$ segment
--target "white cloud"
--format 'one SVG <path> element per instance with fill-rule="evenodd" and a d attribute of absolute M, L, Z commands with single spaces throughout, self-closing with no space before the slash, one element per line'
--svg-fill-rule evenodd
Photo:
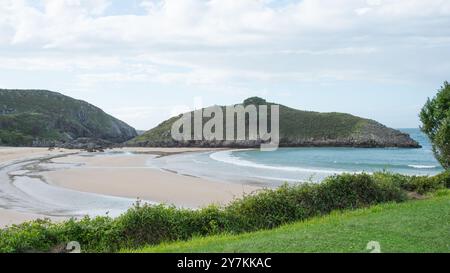
<path fill-rule="evenodd" d="M 120 16 L 107 16 L 105 12 L 110 4 L 107 0 L 43 0 L 44 9 L 40 10 L 29 5 L 27 1 L 2 0 L 3 4 L 0 13 L 4 19 L 0 21 L 0 25 L 14 28 L 15 33 L 10 42 L 17 44 L 30 44 L 56 48 L 63 47 L 73 48 L 79 46 L 102 47 L 108 42 L 121 43 L 140 43 L 144 46 L 157 44 L 200 45 L 216 46 L 221 45 L 254 44 L 265 42 L 273 43 L 275 39 L 295 38 L 312 32 L 346 31 L 350 29 L 363 27 L 369 23 L 378 22 L 380 31 L 386 25 L 385 21 L 398 20 L 419 20 L 425 17 L 446 16 L 450 14 L 450 1 L 433 0 L 359 1 L 305 0 L 277 8 L 269 7 L 266 1 L 248 0 L 233 1 L 213 0 L 209 1 L 191 0 L 180 1 L 176 0 L 167 0 L 162 2 L 142 1 L 141 5 L 148 11 L 145 16 L 124 15 Z"/>
<path fill-rule="evenodd" d="M 89 70 L 93 70 L 118 67 L 121 63 L 120 59 L 116 57 L 86 56 L 78 57 L 63 55 L 42 55 L 40 56 L 0 57 L 0 69 L 24 70 L 33 71 L 66 71 Z"/>
<path fill-rule="evenodd" d="M 336 48 L 321 50 L 308 50 L 304 49 L 296 50 L 289 50 L 281 51 L 281 53 L 290 54 L 300 54 L 321 55 L 347 55 L 364 54 L 368 54 L 373 53 L 378 51 L 379 50 L 375 47 L 346 47 L 342 48 Z"/>
<path fill-rule="evenodd" d="M 130 91 L 130 85 L 141 90 L 164 88 L 168 96 L 181 90 L 194 93 L 198 90 L 221 92 L 234 95 L 256 93 L 266 90 L 282 89 L 286 92 L 296 92 L 301 84 L 312 86 L 342 83 L 351 88 L 357 81 L 374 84 L 443 81 L 450 67 L 440 64 L 450 57 L 450 0 L 318 0 L 286 1 L 262 0 L 142 0 L 137 7 L 142 9 L 140 13 L 110 12 L 116 1 L 104 0 L 0 0 L 0 85 L 21 85 L 23 80 L 14 82 L 9 75 L 15 75 L 18 80 L 23 75 L 39 75 L 34 82 L 27 78 L 30 84 L 68 87 L 73 90 L 90 90 L 108 93 L 111 88 Z M 59 71 L 72 81 L 64 81 L 53 76 Z M 137 119 L 130 110 L 130 115 L 122 112 L 121 116 Z M 104 96 L 97 101 L 107 101 L 109 97 Z M 438 72 L 433 67 L 441 68 Z M 140 113 L 148 113 L 141 109 Z"/>

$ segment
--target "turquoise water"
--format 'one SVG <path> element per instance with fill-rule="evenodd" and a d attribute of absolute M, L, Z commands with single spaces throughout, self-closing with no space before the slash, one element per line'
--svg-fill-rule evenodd
<path fill-rule="evenodd" d="M 160 167 L 188 175 L 192 175 L 212 179 L 236 182 L 243 182 L 262 183 L 275 186 L 285 182 L 318 181 L 330 175 L 349 172 L 350 173 L 388 171 L 411 175 L 431 175 L 439 173 L 443 170 L 433 155 L 430 143 L 426 136 L 417 129 L 400 129 L 404 132 L 409 134 L 424 147 L 420 149 L 380 148 L 281 148 L 274 152 L 262 152 L 258 150 L 246 150 L 224 151 L 209 153 L 199 153 L 183 154 L 178 156 L 162 158 L 155 163 Z"/>

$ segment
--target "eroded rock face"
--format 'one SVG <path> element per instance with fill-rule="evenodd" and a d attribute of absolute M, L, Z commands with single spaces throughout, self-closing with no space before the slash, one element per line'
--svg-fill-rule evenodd
<path fill-rule="evenodd" d="M 392 129 L 385 126 L 377 122 L 372 121 L 368 123 L 362 128 L 361 132 L 353 136 L 357 143 L 367 143 L 372 146 L 387 147 L 417 148 L 421 147 L 418 142 L 412 139 L 409 134 L 403 133 L 397 130 Z"/>

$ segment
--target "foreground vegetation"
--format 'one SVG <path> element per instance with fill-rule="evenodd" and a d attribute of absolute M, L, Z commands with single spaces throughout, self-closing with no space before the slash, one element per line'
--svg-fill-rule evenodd
<path fill-rule="evenodd" d="M 127 248 L 137 248 L 149 245 L 155 245 L 165 242 L 187 240 L 197 236 L 205 236 L 223 234 L 236 234 L 274 228 L 290 223 L 328 214 L 333 211 L 364 208 L 378 204 L 392 202 L 402 202 L 408 200 L 410 193 L 423 194 L 450 187 L 450 171 L 433 177 L 412 177 L 389 173 L 363 174 L 347 174 L 330 177 L 319 184 L 286 185 L 276 190 L 266 190 L 233 202 L 225 208 L 213 206 L 199 210 L 178 209 L 174 207 L 162 206 L 151 206 L 138 204 L 120 217 L 114 219 L 107 217 L 87 218 L 67 221 L 63 223 L 52 223 L 48 220 L 31 222 L 0 231 L 0 252 L 50 251 L 59 249 L 70 241 L 78 241 L 85 252 L 112 252 Z"/>
<path fill-rule="evenodd" d="M 189 241 L 158 245 L 144 248 L 135 252 L 154 253 L 152 252 L 169 253 L 175 252 L 182 253 L 190 252 L 197 253 L 248 253 L 269 252 L 273 253 L 316 252 L 368 252 L 367 246 L 368 242 L 373 241 L 379 242 L 381 252 L 417 252 L 421 253 L 432 252 L 441 252 L 450 253 L 450 190 L 443 190 L 436 193 L 433 197 L 426 200 L 410 201 L 400 204 L 392 203 L 379 205 L 354 211 L 334 212 L 327 216 L 317 217 L 306 221 L 288 225 L 274 230 L 268 230 L 238 235 L 225 235 L 196 238 Z"/>

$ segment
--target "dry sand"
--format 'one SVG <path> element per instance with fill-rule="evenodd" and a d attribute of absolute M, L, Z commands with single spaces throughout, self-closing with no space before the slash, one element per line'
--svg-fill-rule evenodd
<path fill-rule="evenodd" d="M 224 182 L 210 181 L 196 177 L 181 175 L 146 166 L 146 161 L 150 159 L 152 155 L 140 154 L 139 155 L 97 156 L 93 157 L 79 156 L 72 156 L 54 159 L 53 162 L 62 163 L 77 163 L 82 165 L 78 167 L 43 173 L 48 183 L 59 186 L 81 191 L 122 197 L 135 198 L 186 207 L 203 207 L 213 203 L 220 204 L 225 204 L 237 197 L 256 191 L 257 187 Z M 175 153 L 191 151 L 201 151 L 201 149 L 154 149 L 138 148 L 139 152 Z M 138 151 L 129 148 L 125 151 Z"/>
<path fill-rule="evenodd" d="M 38 214 L 26 213 L 8 209 L 4 209 L 0 208 L 0 228 L 3 228 L 9 226 L 39 219 L 49 218 L 53 221 L 60 221 L 64 219 L 65 218 L 57 217 L 51 217 L 45 216 Z"/>
<path fill-rule="evenodd" d="M 4 147 L 0 147 L 0 166 L 6 164 L 10 163 L 17 160 L 35 158 L 47 156 L 56 155 L 67 153 L 71 153 L 76 152 L 76 150 L 56 149 L 51 151 L 47 148 L 20 148 L 12 147 L 14 148 Z"/>
<path fill-rule="evenodd" d="M 13 225 L 14 224 L 19 224 L 23 222 L 34 220 L 42 217 L 39 215 L 24 213 L 12 210 L 0 208 L 0 227 L 4 227 Z"/>

